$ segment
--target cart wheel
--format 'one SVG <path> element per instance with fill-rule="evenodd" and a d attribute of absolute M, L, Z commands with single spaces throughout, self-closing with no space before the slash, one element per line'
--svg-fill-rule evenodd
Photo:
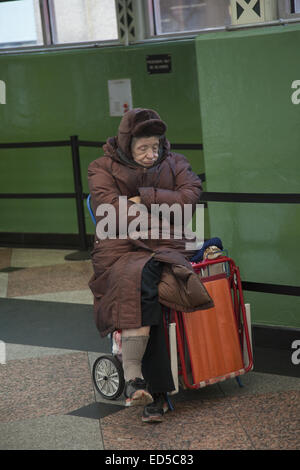
<path fill-rule="evenodd" d="M 93 378 L 96 388 L 101 395 L 106 399 L 113 400 L 120 396 L 124 389 L 125 383 L 123 369 L 121 364 L 119 360 L 114 356 L 100 356 L 95 362 L 93 366 Z"/>

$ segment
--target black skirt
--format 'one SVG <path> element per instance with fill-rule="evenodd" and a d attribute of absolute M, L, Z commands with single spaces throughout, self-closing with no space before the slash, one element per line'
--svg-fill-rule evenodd
<path fill-rule="evenodd" d="M 162 307 L 158 300 L 158 287 L 163 267 L 163 263 L 151 258 L 144 267 L 142 272 L 141 291 L 142 326 L 150 326 L 150 335 L 146 350 L 142 362 L 142 372 L 151 393 L 164 392 L 169 392 L 175 389 L 172 375 L 168 348 L 167 348 L 164 325 Z"/>

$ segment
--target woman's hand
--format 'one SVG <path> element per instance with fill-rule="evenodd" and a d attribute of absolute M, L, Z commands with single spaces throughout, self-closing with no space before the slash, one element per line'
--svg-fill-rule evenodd
<path fill-rule="evenodd" d="M 129 198 L 129 201 L 131 201 L 135 203 L 139 203 L 137 204 L 141 203 L 141 198 L 140 196 L 137 196 Z"/>

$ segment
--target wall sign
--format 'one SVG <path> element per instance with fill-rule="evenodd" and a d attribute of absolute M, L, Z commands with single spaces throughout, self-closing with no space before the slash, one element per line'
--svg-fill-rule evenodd
<path fill-rule="evenodd" d="M 132 102 L 131 79 L 120 79 L 118 80 L 108 80 L 109 108 L 110 106 L 110 116 L 123 116 L 126 111 L 132 109 Z"/>
<path fill-rule="evenodd" d="M 162 54 L 158 55 L 148 55 L 146 58 L 147 67 L 147 71 L 149 74 L 162 73 L 169 73 L 172 71 L 171 64 L 171 55 L 169 54 Z"/>

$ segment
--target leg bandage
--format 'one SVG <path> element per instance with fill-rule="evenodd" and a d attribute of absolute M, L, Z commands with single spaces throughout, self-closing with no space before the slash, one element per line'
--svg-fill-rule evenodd
<path fill-rule="evenodd" d="M 125 381 L 133 380 L 137 377 L 142 378 L 141 365 L 144 354 L 149 340 L 149 336 L 126 336 L 122 338 L 122 358 L 123 366 Z"/>

